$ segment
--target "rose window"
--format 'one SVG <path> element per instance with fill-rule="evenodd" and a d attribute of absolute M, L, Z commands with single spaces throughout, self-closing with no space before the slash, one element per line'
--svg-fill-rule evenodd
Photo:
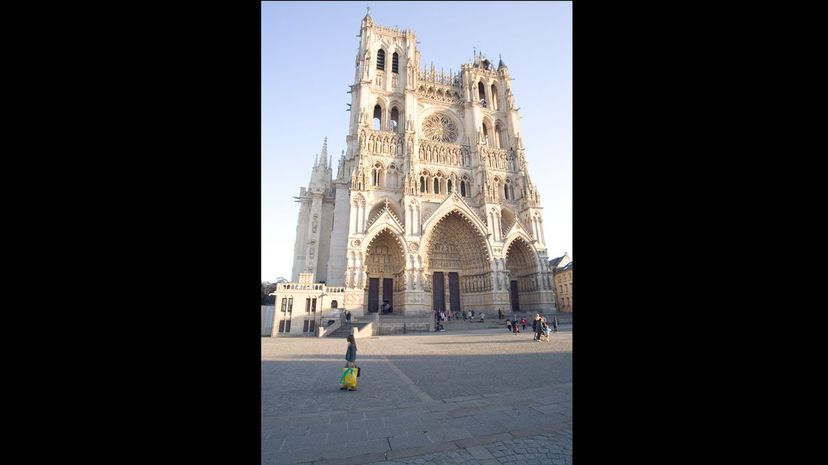
<path fill-rule="evenodd" d="M 423 131 L 427 139 L 442 142 L 454 142 L 457 138 L 457 127 L 447 115 L 437 113 L 431 116 L 426 119 L 423 124 Z"/>

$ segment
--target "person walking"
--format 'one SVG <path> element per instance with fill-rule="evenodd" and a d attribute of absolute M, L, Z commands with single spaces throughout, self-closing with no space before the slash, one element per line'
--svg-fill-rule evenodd
<path fill-rule="evenodd" d="M 350 368 L 358 370 L 355 363 L 356 359 L 357 351 L 357 346 L 353 335 L 348 335 L 347 338 L 348 346 L 346 352 L 346 369 Z M 357 390 L 356 381 L 356 375 L 352 375 L 352 384 L 344 384 L 339 388 L 342 390 L 346 390 L 353 391 Z M 346 380 L 348 377 L 346 374 Z"/>
<path fill-rule="evenodd" d="M 350 325 L 351 315 L 350 311 L 347 311 L 346 309 L 345 317 L 348 325 Z"/>
<path fill-rule="evenodd" d="M 543 335 L 544 331 L 545 321 L 543 317 L 539 316 L 537 321 L 536 328 L 536 335 L 535 340 L 539 342 L 541 341 L 541 336 Z"/>
<path fill-rule="evenodd" d="M 519 331 L 518 326 L 518 322 L 516 318 L 517 317 L 513 317 L 512 324 L 512 328 L 514 336 L 515 334 L 516 336 Z"/>
<path fill-rule="evenodd" d="M 507 330 L 508 332 L 512 332 L 512 328 L 511 324 L 512 324 L 510 320 L 507 320 Z"/>
<path fill-rule="evenodd" d="M 481 312 L 480 315 L 481 324 L 482 323 L 484 323 L 485 313 Z"/>
<path fill-rule="evenodd" d="M 525 318 L 521 318 L 521 320 L 522 330 L 525 331 L 526 329 L 526 320 Z"/>
<path fill-rule="evenodd" d="M 498 319 L 501 320 L 502 320 L 502 311 L 499 307 L 498 312 Z"/>
<path fill-rule="evenodd" d="M 558 325 L 559 323 L 556 315 L 553 315 L 550 321 L 552 327 L 552 331 L 556 333 L 558 329 Z"/>

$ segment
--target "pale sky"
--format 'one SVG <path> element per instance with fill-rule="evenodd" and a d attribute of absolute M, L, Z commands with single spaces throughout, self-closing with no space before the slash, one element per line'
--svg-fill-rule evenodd
<path fill-rule="evenodd" d="M 547 251 L 550 259 L 566 253 L 574 260 L 572 242 L 572 2 L 292 2 L 262 2 L 262 88 L 261 93 L 262 145 L 262 281 L 274 281 L 280 276 L 290 280 L 299 204 L 294 202 L 301 186 L 307 187 L 315 155 L 320 153 L 324 137 L 328 137 L 328 153 L 333 156 L 334 173 L 348 133 L 350 95 L 346 93 L 354 78 L 354 62 L 359 44 L 359 27 L 369 5 L 375 24 L 415 30 L 422 65 L 456 72 L 462 64 L 471 61 L 475 48 L 496 64 L 500 55 L 514 79 L 511 84 L 516 106 L 520 108 L 522 134 L 529 174 L 541 195 Z"/>

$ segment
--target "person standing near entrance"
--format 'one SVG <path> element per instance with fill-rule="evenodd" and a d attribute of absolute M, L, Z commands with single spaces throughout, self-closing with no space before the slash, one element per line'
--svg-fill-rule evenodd
<path fill-rule="evenodd" d="M 350 325 L 351 315 L 350 311 L 347 311 L 346 309 L 345 315 L 346 321 L 348 325 Z"/>
<path fill-rule="evenodd" d="M 501 320 L 502 318 L 502 312 L 500 308 L 498 310 L 498 319 Z"/>

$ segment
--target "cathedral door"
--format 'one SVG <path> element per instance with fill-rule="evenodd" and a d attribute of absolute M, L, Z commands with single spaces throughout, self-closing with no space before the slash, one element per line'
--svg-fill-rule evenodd
<path fill-rule="evenodd" d="M 519 312 L 520 310 L 519 304 L 518 287 L 518 280 L 512 280 L 511 283 L 510 295 L 511 305 L 512 312 Z"/>
<path fill-rule="evenodd" d="M 448 272 L 449 283 L 450 303 L 450 307 L 453 312 L 460 311 L 460 299 L 459 278 L 457 272 Z"/>
<path fill-rule="evenodd" d="M 368 295 L 368 313 L 377 312 L 379 308 L 379 278 L 369 278 Z"/>
<path fill-rule="evenodd" d="M 382 295 L 383 303 L 387 302 L 393 312 L 393 278 L 383 278 Z"/>
<path fill-rule="evenodd" d="M 444 278 L 443 272 L 433 272 L 433 284 L 432 288 L 433 302 L 433 307 L 434 311 L 438 312 L 445 311 L 445 301 Z"/>

